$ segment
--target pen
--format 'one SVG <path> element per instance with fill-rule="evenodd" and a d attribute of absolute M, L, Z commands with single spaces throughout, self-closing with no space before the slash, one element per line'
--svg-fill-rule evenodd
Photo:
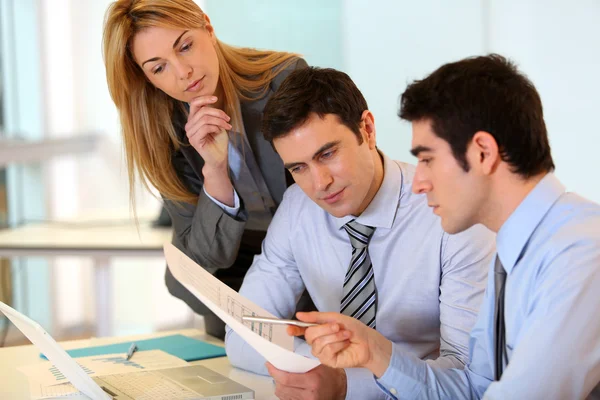
<path fill-rule="evenodd" d="M 256 322 L 268 324 L 279 324 L 292 325 L 300 327 L 306 327 L 317 326 L 318 324 L 302 322 L 302 321 L 282 319 L 264 317 L 244 316 L 243 315 L 242 320 L 248 322 Z"/>
<path fill-rule="evenodd" d="M 127 353 L 127 355 L 126 360 L 130 360 L 133 355 L 133 354 L 137 349 L 137 345 L 133 342 L 130 347 Z"/>

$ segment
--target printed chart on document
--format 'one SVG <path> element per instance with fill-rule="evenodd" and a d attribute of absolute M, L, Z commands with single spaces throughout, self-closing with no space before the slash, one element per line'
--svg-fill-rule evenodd
<path fill-rule="evenodd" d="M 307 357 L 294 352 L 294 337 L 287 335 L 285 326 L 268 324 L 243 322 L 242 315 L 254 315 L 275 318 L 275 316 L 227 286 L 212 275 L 170 243 L 164 245 L 166 259 L 173 276 L 196 297 L 201 301 L 229 326 L 243 340 L 252 347 L 263 357 L 277 368 L 291 373 L 303 373 L 311 370 L 321 363 L 316 359 Z"/>
<path fill-rule="evenodd" d="M 227 310 L 229 314 L 241 322 L 242 322 L 256 333 L 268 340 L 272 342 L 273 340 L 273 325 L 260 323 L 242 321 L 242 316 L 258 316 L 252 310 L 246 307 L 241 303 L 230 297 L 227 297 Z"/>
<path fill-rule="evenodd" d="M 240 323 L 244 325 L 263 338 L 285 349 L 293 351 L 294 345 L 294 339 L 285 332 L 285 326 L 242 321 L 242 316 L 246 315 L 276 317 L 264 310 L 232 289 L 220 282 L 209 273 L 190 260 L 184 255 L 177 250 L 178 260 L 178 264 L 170 269 L 181 270 L 185 275 L 185 279 L 197 291 Z"/>
<path fill-rule="evenodd" d="M 150 350 L 146 351 L 141 351 L 135 354 L 135 360 L 126 360 L 126 354 L 119 354 L 92 356 L 77 358 L 76 360 L 80 367 L 90 376 L 102 376 L 112 374 L 121 374 L 135 372 L 142 370 L 152 370 L 176 367 L 188 365 L 186 362 L 161 350 Z M 60 371 L 49 361 L 45 361 L 25 366 L 19 367 L 19 371 L 26 375 L 29 379 L 43 385 L 55 385 L 67 382 L 66 376 Z"/>

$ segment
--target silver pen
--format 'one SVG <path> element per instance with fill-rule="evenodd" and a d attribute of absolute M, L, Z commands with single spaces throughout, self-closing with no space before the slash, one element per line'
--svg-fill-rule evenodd
<path fill-rule="evenodd" d="M 309 323 L 296 320 L 281 319 L 275 318 L 264 317 L 250 316 L 243 316 L 242 319 L 245 322 L 256 322 L 268 324 L 275 324 L 292 325 L 305 328 L 320 325 L 315 323 Z"/>
<path fill-rule="evenodd" d="M 130 360 L 136 350 L 138 349 L 136 344 L 137 343 L 133 342 L 130 347 L 127 353 L 126 360 Z"/>

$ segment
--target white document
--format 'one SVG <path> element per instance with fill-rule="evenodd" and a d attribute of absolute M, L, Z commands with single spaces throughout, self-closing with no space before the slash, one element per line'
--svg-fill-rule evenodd
<path fill-rule="evenodd" d="M 177 280 L 201 301 L 268 361 L 280 370 L 296 373 L 305 373 L 321 364 L 318 360 L 309 358 L 293 352 L 294 338 L 285 332 L 285 325 L 277 326 L 268 324 L 245 322 L 241 319 L 243 315 L 276 317 L 236 292 L 221 282 L 171 244 L 165 244 L 164 249 L 167 262 L 171 272 Z"/>
<path fill-rule="evenodd" d="M 30 380 L 30 398 L 34 400 L 51 399 L 73 399 L 71 400 L 80 399 L 91 399 L 83 394 L 71 384 L 67 383 L 56 385 L 43 385 Z"/>
<path fill-rule="evenodd" d="M 100 376 L 133 372 L 138 372 L 142 370 L 151 370 L 187 366 L 187 362 L 177 357 L 171 355 L 161 350 L 136 351 L 130 360 L 126 360 L 126 354 L 100 355 L 76 358 L 75 360 L 86 373 L 90 376 Z M 27 376 L 30 381 L 45 386 L 55 385 L 64 383 L 68 381 L 65 375 L 55 367 L 51 361 L 41 361 L 38 363 L 18 368 L 18 370 Z"/>
<path fill-rule="evenodd" d="M 86 395 L 94 399 L 108 399 L 112 398 L 99 387 L 73 359 L 54 340 L 39 324 L 0 301 L 0 309 L 29 340 L 52 361 L 55 366 L 65 375 L 69 382 L 73 383 Z"/>

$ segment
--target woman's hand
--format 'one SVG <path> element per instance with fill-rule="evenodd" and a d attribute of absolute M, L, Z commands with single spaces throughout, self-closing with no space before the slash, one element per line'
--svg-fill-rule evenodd
<path fill-rule="evenodd" d="M 190 143 L 202 157 L 205 163 L 205 167 L 212 170 L 227 171 L 228 151 L 228 135 L 226 131 L 231 129 L 232 125 L 229 124 L 230 118 L 226 113 L 210 106 L 218 100 L 215 96 L 201 96 L 194 99 L 190 103 L 190 111 L 185 128 L 186 134 Z"/>
<path fill-rule="evenodd" d="M 230 117 L 221 110 L 211 107 L 218 99 L 214 96 L 200 96 L 190 101 L 190 111 L 185 128 L 186 134 L 190 143 L 204 160 L 204 166 L 202 170 L 204 181 L 204 188 L 208 194 L 221 203 L 233 208 L 235 202 L 234 189 L 228 174 L 228 147 L 229 139 L 227 131 L 233 127 L 229 123 Z"/>
<path fill-rule="evenodd" d="M 290 325 L 287 329 L 288 334 L 295 336 L 304 335 L 308 343 L 312 348 L 312 354 L 320 360 L 326 366 L 337 368 L 365 367 L 372 371 L 377 377 L 381 377 L 387 369 L 391 358 L 392 346 L 391 342 L 375 330 L 368 327 L 356 319 L 337 313 L 299 312 L 296 317 L 301 321 L 320 324 L 306 329 Z"/>

